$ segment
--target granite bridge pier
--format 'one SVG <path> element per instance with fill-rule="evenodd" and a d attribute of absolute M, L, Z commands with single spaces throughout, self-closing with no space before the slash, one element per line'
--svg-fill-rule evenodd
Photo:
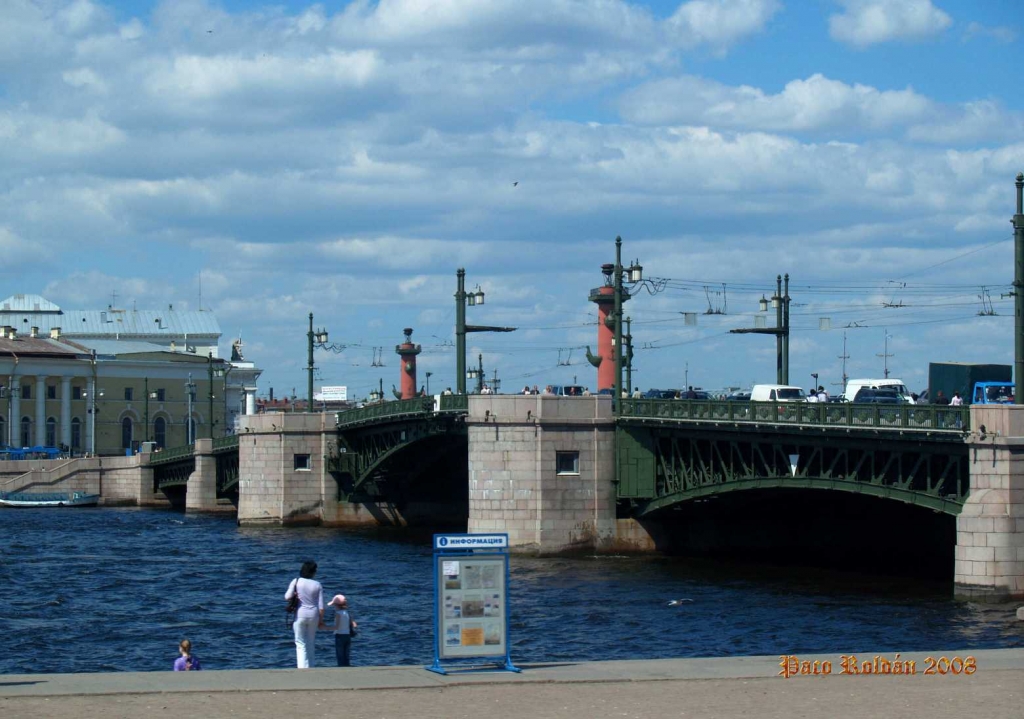
<path fill-rule="evenodd" d="M 135 457 L 6 462 L 0 469 L 4 490 L 76 489 L 101 493 L 104 504 L 175 505 L 189 512 L 234 512 L 242 525 L 413 525 L 466 527 L 470 532 L 508 532 L 512 546 L 526 552 L 679 550 L 709 553 L 726 550 L 778 558 L 831 553 L 843 566 L 847 557 L 952 568 L 957 594 L 969 597 L 1024 597 L 1024 409 L 1014 405 L 951 407 L 623 399 L 619 416 L 613 416 L 610 398 L 501 395 L 446 395 L 385 402 L 334 414 L 267 414 L 246 416 L 238 434 Z"/>

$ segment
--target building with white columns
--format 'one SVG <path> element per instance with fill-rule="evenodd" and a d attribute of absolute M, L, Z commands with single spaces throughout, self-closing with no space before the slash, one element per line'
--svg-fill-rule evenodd
<path fill-rule="evenodd" d="M 262 372 L 240 355 L 241 340 L 234 342 L 231 362 L 218 358 L 219 325 L 210 311 L 155 311 L 115 310 L 66 312 L 38 295 L 15 295 L 0 303 L 0 447 L 63 446 L 78 453 L 121 454 L 147 440 L 162 446 L 179 446 L 203 437 L 233 434 L 238 415 L 255 412 L 256 381 Z M 70 323 L 73 331 L 65 332 L 64 325 Z"/>

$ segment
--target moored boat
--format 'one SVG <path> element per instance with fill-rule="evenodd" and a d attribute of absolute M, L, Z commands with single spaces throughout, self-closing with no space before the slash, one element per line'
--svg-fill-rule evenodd
<path fill-rule="evenodd" d="M 24 492 L 12 492 L 0 493 L 0 506 L 15 507 L 49 507 L 72 506 L 96 506 L 101 495 L 75 491 L 73 492 L 54 492 L 46 493 Z"/>

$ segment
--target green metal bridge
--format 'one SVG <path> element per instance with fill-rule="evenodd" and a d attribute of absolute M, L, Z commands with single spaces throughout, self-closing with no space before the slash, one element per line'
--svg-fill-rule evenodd
<path fill-rule="evenodd" d="M 154 488 L 159 491 L 165 491 L 172 488 L 186 486 L 189 477 L 195 469 L 195 444 L 164 449 L 151 455 L 148 466 L 154 470 Z M 239 473 L 238 435 L 230 435 L 213 439 L 213 451 L 217 465 L 217 495 L 229 494 L 237 488 Z"/>
<path fill-rule="evenodd" d="M 685 501 L 744 490 L 772 488 L 824 489 L 871 495 L 919 505 L 952 515 L 959 514 L 969 491 L 968 447 L 964 440 L 970 424 L 968 408 L 925 405 L 862 405 L 839 403 L 806 403 L 718 402 L 624 399 L 617 423 L 618 480 L 617 497 L 630 505 L 632 516 L 641 517 Z"/>
<path fill-rule="evenodd" d="M 968 449 L 964 439 L 969 429 L 969 408 L 926 405 L 863 405 L 839 403 L 781 403 L 716 401 L 623 399 L 616 423 L 617 463 L 617 496 L 632 516 L 639 517 L 694 499 L 745 490 L 771 488 L 824 489 L 871 495 L 918 505 L 954 515 L 960 512 L 969 490 Z M 442 395 L 438 399 L 423 397 L 370 405 L 337 414 L 338 450 L 328 461 L 328 469 L 339 481 L 338 499 L 354 501 L 379 495 L 381 478 L 404 457 L 404 471 L 415 470 L 405 451 L 417 445 L 419 458 L 466 442 L 467 395 Z M 151 459 L 157 489 L 184 485 L 195 466 L 193 445 L 161 451 Z M 219 494 L 231 491 L 238 483 L 238 437 L 230 436 L 214 440 Z"/>

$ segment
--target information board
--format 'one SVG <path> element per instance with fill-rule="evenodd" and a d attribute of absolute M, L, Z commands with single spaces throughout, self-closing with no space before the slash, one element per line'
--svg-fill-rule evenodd
<path fill-rule="evenodd" d="M 492 659 L 491 669 L 518 672 L 510 657 L 508 589 L 508 534 L 434 534 L 434 613 L 435 635 L 433 664 L 424 668 L 444 675 L 449 671 L 441 665 L 441 660 L 488 658 Z M 480 668 L 462 668 L 458 671 L 484 671 Z"/>
<path fill-rule="evenodd" d="M 441 555 L 436 558 L 438 574 L 441 578 L 439 590 L 441 598 L 440 635 L 440 657 L 447 658 L 480 657 L 502 655 L 506 653 L 506 640 L 507 632 L 506 617 L 505 556 L 472 556 L 448 557 Z"/>

